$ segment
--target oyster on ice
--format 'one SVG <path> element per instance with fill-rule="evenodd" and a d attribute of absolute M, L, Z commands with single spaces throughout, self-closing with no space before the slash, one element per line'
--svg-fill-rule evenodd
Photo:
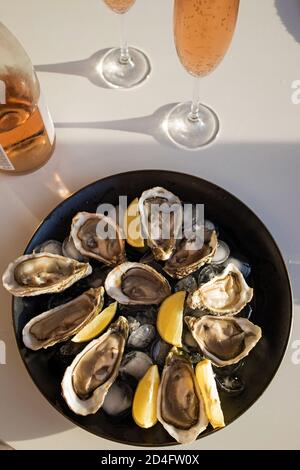
<path fill-rule="evenodd" d="M 119 317 L 118 321 L 113 324 L 103 335 L 89 343 L 75 358 L 71 364 L 66 370 L 62 382 L 62 394 L 69 407 L 74 413 L 84 416 L 95 413 L 101 408 L 108 391 L 117 378 L 128 334 L 128 321 L 123 317 Z"/>
<path fill-rule="evenodd" d="M 140 198 L 138 207 L 141 220 L 141 225 L 143 237 L 147 240 L 147 244 L 151 249 L 156 260 L 167 260 L 171 255 L 175 248 L 177 239 L 182 226 L 183 215 L 182 204 L 178 197 L 172 193 L 161 187 L 156 187 L 143 192 Z"/>
<path fill-rule="evenodd" d="M 176 252 L 169 258 L 164 267 L 164 270 L 172 277 L 180 279 L 187 276 L 195 271 L 205 264 L 211 261 L 216 251 L 218 243 L 216 232 L 204 228 L 204 239 L 199 248 L 199 241 L 197 241 L 195 236 L 191 237 L 190 239 L 184 238 L 177 243 Z"/>
<path fill-rule="evenodd" d="M 72 238 L 76 249 L 83 255 L 97 260 L 111 266 L 116 265 L 125 261 L 125 243 L 120 228 L 112 219 L 101 214 L 84 212 L 80 212 L 73 218 L 70 235 Z"/>
<path fill-rule="evenodd" d="M 143 305 L 160 304 L 164 299 L 170 295 L 171 291 L 170 285 L 164 276 L 163 276 L 153 268 L 147 265 L 141 263 L 127 262 L 116 266 L 108 275 L 105 281 L 105 289 L 108 295 L 119 302 L 120 304 Z"/>
<path fill-rule="evenodd" d="M 261 328 L 255 325 L 247 319 L 239 317 L 223 316 L 216 317 L 216 316 L 205 315 L 199 318 L 185 316 L 185 320 L 194 338 L 198 344 L 204 356 L 208 358 L 215 366 L 222 367 L 237 363 L 246 356 L 247 356 L 260 339 L 262 335 Z"/>
<path fill-rule="evenodd" d="M 4 273 L 2 279 L 4 287 L 15 296 L 19 297 L 32 296 L 49 293 L 56 293 L 61 292 L 68 288 L 80 279 L 89 275 L 93 271 L 89 263 L 81 263 L 75 260 L 61 256 L 48 253 L 33 253 L 35 254 L 25 255 L 20 257 L 10 264 Z"/>
<path fill-rule="evenodd" d="M 205 410 L 204 402 L 196 378 L 191 362 L 184 352 L 176 348 L 173 348 L 167 357 L 163 371 L 158 394 L 158 407 L 157 411 L 158 419 L 169 434 L 179 442 L 183 444 L 187 444 L 193 442 L 201 432 L 205 430 L 208 424 L 208 419 Z"/>
<path fill-rule="evenodd" d="M 104 295 L 104 287 L 96 289 L 90 289 L 74 299 L 53 309 L 47 311 L 31 319 L 25 326 L 23 330 L 23 341 L 25 346 L 33 350 L 37 350 L 43 348 L 47 348 L 55 344 L 66 340 L 75 334 L 89 322 L 103 307 Z"/>
<path fill-rule="evenodd" d="M 229 264 L 221 274 L 215 276 L 208 282 L 202 285 L 195 291 L 189 295 L 187 302 L 192 309 L 202 308 L 206 309 L 215 314 L 220 315 L 234 315 L 240 312 L 251 300 L 253 296 L 253 289 L 249 287 L 239 269 L 234 264 Z"/>

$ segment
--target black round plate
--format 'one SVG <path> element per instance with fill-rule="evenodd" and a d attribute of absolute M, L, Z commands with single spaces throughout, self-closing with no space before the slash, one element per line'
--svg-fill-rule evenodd
<path fill-rule="evenodd" d="M 31 253 L 35 246 L 49 239 L 63 240 L 69 233 L 72 217 L 79 211 L 94 211 L 101 202 L 117 204 L 119 195 L 127 195 L 130 202 L 144 190 L 156 186 L 162 186 L 178 195 L 184 202 L 205 203 L 205 216 L 214 221 L 223 229 L 230 244 L 238 247 L 241 253 L 249 259 L 253 272 L 251 280 L 256 295 L 251 320 L 262 328 L 263 334 L 262 339 L 250 354 L 241 372 L 246 386 L 245 390 L 240 396 L 230 396 L 221 392 L 221 398 L 226 424 L 230 423 L 247 410 L 265 390 L 274 376 L 284 355 L 290 332 L 292 317 L 292 299 L 288 275 L 280 252 L 270 233 L 253 212 L 234 196 L 214 184 L 190 175 L 165 171 L 150 170 L 129 172 L 108 177 L 90 184 L 60 204 L 44 221 L 34 235 L 27 247 L 25 253 Z M 77 416 L 69 409 L 61 396 L 60 385 L 64 369 L 57 367 L 55 359 L 55 348 L 34 352 L 25 348 L 22 341 L 22 330 L 25 324 L 33 315 L 41 312 L 47 308 L 47 295 L 35 298 L 13 299 L 13 313 L 15 332 L 20 353 L 30 375 L 39 389 L 51 404 L 66 417 L 86 430 L 104 438 L 132 445 L 151 446 L 158 446 L 174 444 L 173 440 L 159 424 L 148 430 L 139 428 L 129 416 L 115 422 L 101 410 L 94 415 L 86 417 Z M 209 427 L 200 437 L 210 434 L 214 431 Z"/>

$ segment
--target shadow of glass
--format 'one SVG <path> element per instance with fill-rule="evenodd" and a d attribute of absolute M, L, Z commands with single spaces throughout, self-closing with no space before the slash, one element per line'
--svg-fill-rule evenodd
<path fill-rule="evenodd" d="M 95 53 L 89 58 L 80 60 L 61 63 L 45 64 L 41 64 L 35 65 L 35 70 L 39 72 L 45 72 L 70 75 L 75 75 L 87 78 L 90 82 L 96 86 L 108 89 L 113 89 L 101 76 L 99 72 L 98 67 L 103 57 L 110 49 L 106 48 Z"/>
<path fill-rule="evenodd" d="M 65 128 L 104 129 L 128 132 L 143 134 L 151 136 L 159 143 L 165 146 L 177 149 L 177 147 L 171 142 L 166 133 L 166 119 L 170 111 L 175 105 L 175 103 L 171 103 L 161 107 L 152 114 L 150 115 L 134 118 L 109 121 L 79 122 L 55 122 L 55 128 Z"/>
<path fill-rule="evenodd" d="M 283 24 L 289 33 L 293 36 L 296 41 L 300 43 L 300 30 L 299 26 L 300 14 L 300 0 L 275 0 L 275 5 L 278 14 Z"/>

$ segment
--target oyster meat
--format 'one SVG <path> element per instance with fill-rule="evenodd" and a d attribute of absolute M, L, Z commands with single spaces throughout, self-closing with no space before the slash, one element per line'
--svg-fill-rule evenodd
<path fill-rule="evenodd" d="M 183 215 L 182 204 L 178 197 L 169 191 L 161 187 L 155 187 L 143 192 L 139 200 L 139 205 L 138 205 L 141 221 L 142 234 L 153 253 L 156 260 L 167 260 L 171 255 L 175 248 L 176 244 L 182 225 Z"/>
<path fill-rule="evenodd" d="M 200 318 L 190 317 L 185 317 L 185 320 L 194 338 L 198 344 L 204 356 L 210 360 L 216 367 L 222 367 L 237 363 L 246 356 L 247 356 L 260 339 L 262 335 L 261 328 L 255 325 L 247 319 L 238 317 L 224 316 L 214 317 L 216 316 L 205 315 Z"/>
<path fill-rule="evenodd" d="M 173 347 L 167 358 L 163 371 L 158 394 L 158 407 L 157 411 L 158 419 L 170 435 L 179 442 L 183 444 L 187 444 L 193 442 L 201 432 L 205 430 L 208 424 L 208 419 L 206 413 L 202 395 L 199 388 L 191 362 L 184 352 Z"/>
<path fill-rule="evenodd" d="M 184 238 L 178 242 L 175 253 L 169 258 L 164 267 L 164 270 L 172 277 L 180 279 L 196 271 L 203 265 L 211 261 L 216 251 L 218 242 L 216 232 L 204 228 L 204 239 L 202 243 L 194 236 L 188 239 Z"/>
<path fill-rule="evenodd" d="M 75 358 L 72 363 L 66 370 L 62 382 L 62 394 L 69 407 L 74 413 L 84 416 L 95 413 L 100 409 L 111 386 L 116 380 L 121 362 L 128 333 L 128 321 L 123 317 L 119 317 L 118 321 L 113 324 L 102 336 L 90 342 Z"/>
<path fill-rule="evenodd" d="M 83 255 L 97 260 L 111 266 L 116 265 L 125 261 L 125 245 L 124 238 L 118 225 L 110 218 L 100 214 L 84 212 L 80 212 L 73 218 L 71 230 L 71 236 L 77 250 Z"/>
<path fill-rule="evenodd" d="M 92 271 L 91 266 L 87 263 L 83 263 L 61 256 L 48 253 L 39 253 L 22 256 L 10 264 L 4 273 L 2 279 L 4 287 L 15 296 L 19 297 L 32 296 L 49 293 L 56 293 L 61 292 L 68 288 L 80 279 L 89 275 Z"/>
<path fill-rule="evenodd" d="M 160 304 L 164 299 L 170 295 L 171 291 L 170 285 L 166 279 L 152 267 L 141 263 L 126 262 L 115 267 L 108 275 L 105 282 L 105 289 L 108 295 L 119 302 L 121 304 L 125 304 L 135 305 L 139 304 L 143 305 Z"/>
<path fill-rule="evenodd" d="M 47 348 L 55 344 L 66 340 L 75 334 L 91 320 L 103 307 L 104 295 L 104 287 L 97 289 L 90 289 L 74 299 L 53 309 L 47 311 L 31 319 L 25 326 L 23 330 L 23 341 L 25 346 L 33 350 L 37 350 L 43 348 Z"/>
<path fill-rule="evenodd" d="M 233 264 L 229 264 L 222 273 L 214 277 L 208 282 L 202 285 L 188 297 L 187 304 L 193 309 L 201 308 L 206 309 L 215 314 L 220 315 L 234 315 L 240 312 L 251 300 L 253 296 L 253 289 L 248 286 L 243 276 L 237 267 Z"/>

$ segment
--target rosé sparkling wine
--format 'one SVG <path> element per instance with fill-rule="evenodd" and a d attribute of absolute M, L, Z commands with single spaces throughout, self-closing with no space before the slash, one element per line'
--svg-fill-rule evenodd
<path fill-rule="evenodd" d="M 135 0 L 104 0 L 108 7 L 112 9 L 114 12 L 122 14 L 127 12 L 135 2 Z"/>
<path fill-rule="evenodd" d="M 200 102 L 199 86 L 200 78 L 206 76 L 216 68 L 223 58 L 230 44 L 236 24 L 239 6 L 239 0 L 174 0 L 174 41 L 180 61 L 185 68 L 195 79 L 195 84 L 192 102 L 180 103 L 171 110 L 166 120 L 165 127 L 168 136 L 173 143 L 186 149 L 197 150 L 213 141 L 219 132 L 219 120 L 215 112 L 209 107 Z"/>
<path fill-rule="evenodd" d="M 181 62 L 188 72 L 195 76 L 205 76 L 214 70 L 224 57 L 231 42 L 237 20 L 239 4 L 239 0 L 175 0 L 174 17 L 174 30 L 176 49 Z"/>

